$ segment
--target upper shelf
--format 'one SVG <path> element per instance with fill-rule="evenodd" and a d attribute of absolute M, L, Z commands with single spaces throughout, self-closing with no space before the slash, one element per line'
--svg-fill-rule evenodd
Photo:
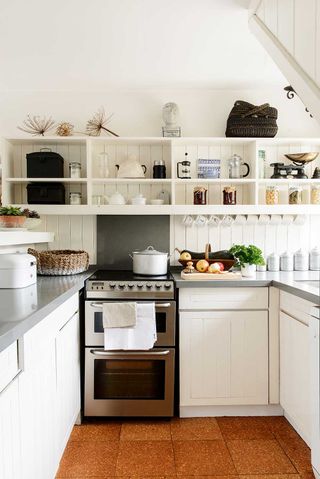
<path fill-rule="evenodd" d="M 0 231 L 0 246 L 18 245 L 29 244 L 46 243 L 54 241 L 54 233 L 46 232 L 21 231 Z"/>

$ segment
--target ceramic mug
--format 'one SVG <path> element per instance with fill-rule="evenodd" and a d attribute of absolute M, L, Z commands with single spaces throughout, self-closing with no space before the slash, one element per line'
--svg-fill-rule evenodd
<path fill-rule="evenodd" d="M 226 215 L 222 218 L 221 225 L 221 226 L 228 227 L 229 227 L 233 224 L 234 220 L 232 216 L 228 215 Z"/>
<path fill-rule="evenodd" d="M 258 223 L 258 216 L 256 215 L 247 215 L 247 219 L 246 224 L 249 225 L 254 225 Z"/>
<path fill-rule="evenodd" d="M 207 224 L 207 220 L 208 221 L 206 217 L 202 215 L 198 215 L 195 220 L 194 223 L 197 226 L 203 227 Z"/>
<path fill-rule="evenodd" d="M 220 225 L 221 221 L 219 217 L 215 215 L 211 215 L 208 220 L 208 224 L 209 226 L 213 226 L 218 227 Z"/>
<path fill-rule="evenodd" d="M 246 220 L 247 222 L 245 215 L 236 215 L 234 222 L 234 224 L 238 225 L 242 225 L 246 224 Z"/>
<path fill-rule="evenodd" d="M 270 224 L 273 225 L 280 225 L 282 223 L 282 219 L 281 215 L 271 215 Z"/>
<path fill-rule="evenodd" d="M 258 220 L 258 224 L 263 225 L 268 225 L 270 222 L 270 216 L 268 215 L 260 215 Z"/>
<path fill-rule="evenodd" d="M 304 215 L 297 215 L 294 220 L 293 223 L 293 224 L 298 225 L 304 225 L 306 222 L 306 216 Z"/>
<path fill-rule="evenodd" d="M 182 222 L 185 226 L 190 227 L 192 226 L 194 221 L 192 216 L 188 215 L 185 215 L 183 218 Z"/>
<path fill-rule="evenodd" d="M 292 224 L 294 220 L 294 216 L 292 215 L 283 215 L 282 218 L 282 225 L 288 225 Z"/>

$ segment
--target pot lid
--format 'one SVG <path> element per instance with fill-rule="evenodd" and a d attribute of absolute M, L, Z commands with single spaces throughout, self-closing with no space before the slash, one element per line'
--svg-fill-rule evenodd
<path fill-rule="evenodd" d="M 139 251 L 134 251 L 133 254 L 154 255 L 168 255 L 168 254 L 164 252 L 160 252 L 154 249 L 153 246 L 148 246 L 145 250 Z"/>
<path fill-rule="evenodd" d="M 10 254 L 0 254 L 0 269 L 14 269 L 25 268 L 29 267 L 32 263 L 36 264 L 36 258 L 32 255 L 25 253 L 12 253 Z"/>

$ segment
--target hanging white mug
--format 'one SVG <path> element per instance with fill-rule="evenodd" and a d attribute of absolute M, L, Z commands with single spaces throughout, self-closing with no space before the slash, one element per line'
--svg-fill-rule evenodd
<path fill-rule="evenodd" d="M 219 217 L 215 215 L 211 215 L 208 220 L 208 224 L 209 226 L 213 226 L 218 227 L 220 225 L 221 221 Z"/>
<path fill-rule="evenodd" d="M 245 215 L 236 215 L 234 222 L 235 225 L 242 225 L 246 224 L 246 219 Z"/>
<path fill-rule="evenodd" d="M 196 226 L 203 227 L 207 224 L 207 219 L 206 217 L 202 215 L 198 215 L 195 220 L 194 223 Z"/>
<path fill-rule="evenodd" d="M 193 221 L 194 221 L 192 216 L 188 215 L 185 215 L 183 218 L 182 222 L 185 226 L 190 227 L 193 225 Z"/>

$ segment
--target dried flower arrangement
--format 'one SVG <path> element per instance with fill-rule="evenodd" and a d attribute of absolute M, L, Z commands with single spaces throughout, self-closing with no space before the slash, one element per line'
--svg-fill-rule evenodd
<path fill-rule="evenodd" d="M 56 134 L 59 136 L 71 136 L 73 133 L 74 125 L 70 124 L 72 123 L 67 122 L 63 121 L 65 122 L 60 122 L 57 126 L 56 130 Z"/>
<path fill-rule="evenodd" d="M 41 118 L 41 117 L 36 115 L 31 117 L 32 116 L 28 115 L 27 116 L 26 120 L 23 121 L 23 126 L 18 126 L 18 129 L 25 132 L 35 136 L 38 135 L 44 136 L 44 133 L 48 131 L 54 127 L 55 123 L 51 116 L 47 119 L 46 117 Z"/>
<path fill-rule="evenodd" d="M 87 123 L 86 128 L 86 133 L 90 136 L 100 136 L 101 132 L 101 130 L 103 130 L 112 135 L 117 137 L 120 135 L 118 135 L 106 127 L 106 126 L 112 118 L 113 114 L 107 117 L 106 116 L 104 108 L 100 108 Z"/>

